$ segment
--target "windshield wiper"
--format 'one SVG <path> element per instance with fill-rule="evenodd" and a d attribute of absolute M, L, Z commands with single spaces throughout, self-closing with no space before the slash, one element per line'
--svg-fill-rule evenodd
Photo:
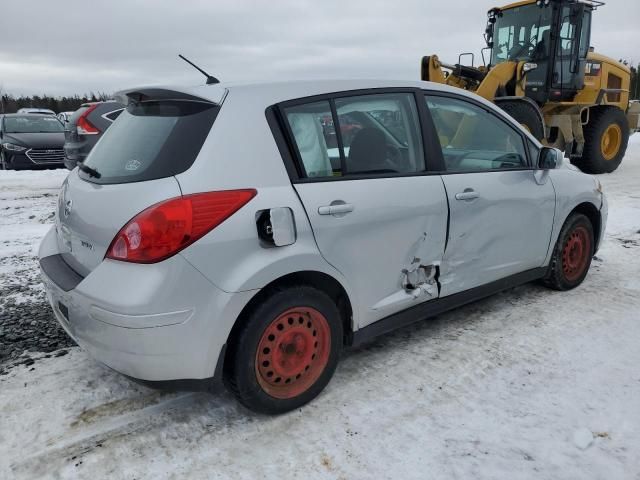
<path fill-rule="evenodd" d="M 101 178 L 101 175 L 97 170 L 90 167 L 81 162 L 78 162 L 77 165 L 79 169 L 80 170 L 86 173 L 91 177 L 94 177 L 98 179 Z"/>

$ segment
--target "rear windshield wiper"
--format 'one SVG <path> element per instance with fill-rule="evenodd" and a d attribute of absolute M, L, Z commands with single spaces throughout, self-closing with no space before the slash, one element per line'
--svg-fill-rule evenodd
<path fill-rule="evenodd" d="M 80 170 L 88 174 L 90 177 L 94 177 L 98 179 L 102 176 L 101 175 L 97 170 L 90 167 L 81 162 L 78 162 L 77 165 L 79 169 Z"/>

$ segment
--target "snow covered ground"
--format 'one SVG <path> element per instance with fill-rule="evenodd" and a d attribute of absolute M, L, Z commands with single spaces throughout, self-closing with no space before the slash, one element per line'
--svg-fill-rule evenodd
<path fill-rule="evenodd" d="M 31 171 L 0 171 L 0 286 L 5 285 L 19 267 L 27 263 L 26 258 L 33 256 L 41 239 L 50 227 L 53 220 L 55 204 L 59 187 L 69 172 L 64 169 L 57 170 Z"/>
<path fill-rule="evenodd" d="M 99 365 L 77 348 L 62 358 L 41 358 L 32 365 L 15 367 L 0 378 L 0 478 L 157 478 L 462 479 L 640 479 L 640 138 L 634 139 L 624 164 L 615 174 L 601 177 L 611 205 L 607 238 L 584 285 L 571 293 L 556 293 L 536 285 L 527 285 L 383 337 L 363 348 L 346 352 L 330 385 L 318 399 L 300 410 L 280 417 L 259 417 L 239 407 L 229 394 L 161 393 L 137 385 Z M 0 173 L 0 273 L 3 279 L 25 274 L 22 270 L 35 268 L 30 250 L 44 231 L 56 198 L 43 196 L 63 181 L 64 171 L 33 173 Z"/>
<path fill-rule="evenodd" d="M 39 352 L 50 352 L 58 350 L 58 356 L 63 354 L 62 348 L 73 344 L 56 322 L 46 300 L 38 271 L 36 258 L 37 246 L 52 222 L 58 190 L 68 170 L 10 172 L 0 171 L 0 376 L 24 351 Z M 21 358 L 19 362 L 32 363 L 31 358 Z"/>

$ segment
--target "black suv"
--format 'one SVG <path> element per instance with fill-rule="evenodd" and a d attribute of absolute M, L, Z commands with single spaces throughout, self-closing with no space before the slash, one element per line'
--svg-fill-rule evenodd
<path fill-rule="evenodd" d="M 76 166 L 77 162 L 83 162 L 102 135 L 110 126 L 120 114 L 125 107 L 116 101 L 106 101 L 104 102 L 96 102 L 83 104 L 80 108 L 71 115 L 65 127 L 65 136 L 66 138 L 64 146 L 66 167 L 71 170 Z"/>
<path fill-rule="evenodd" d="M 5 114 L 0 117 L 0 169 L 28 169 L 60 167 L 64 166 L 64 154 L 63 147 L 65 139 L 63 125 L 54 115 L 42 114 Z"/>

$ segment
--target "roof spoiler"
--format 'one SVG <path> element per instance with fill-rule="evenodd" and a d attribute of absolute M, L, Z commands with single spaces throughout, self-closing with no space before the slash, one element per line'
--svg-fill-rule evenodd
<path fill-rule="evenodd" d="M 135 103 L 150 101 L 168 100 L 191 101 L 203 103 L 208 103 L 215 105 L 216 103 L 210 100 L 183 92 L 164 88 L 154 87 L 145 87 L 119 91 L 114 94 L 115 99 L 124 105 Z"/>

